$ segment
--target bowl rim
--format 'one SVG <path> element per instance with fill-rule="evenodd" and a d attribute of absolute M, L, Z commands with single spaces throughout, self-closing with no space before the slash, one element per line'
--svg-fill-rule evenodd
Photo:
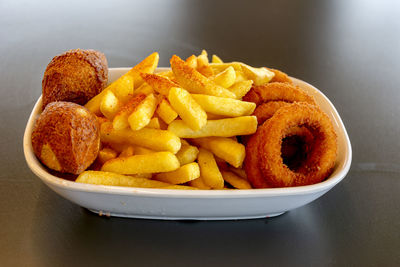
<path fill-rule="evenodd" d="M 336 109 L 329 99 L 320 91 L 310 84 L 299 79 L 290 77 L 295 83 L 310 87 L 328 103 L 336 123 L 343 132 L 342 138 L 344 138 L 345 152 L 341 170 L 324 181 L 316 184 L 304 186 L 280 188 L 246 189 L 236 190 L 182 190 L 154 188 L 141 188 L 114 186 L 96 185 L 79 183 L 54 176 L 45 169 L 36 157 L 33 151 L 31 140 L 31 134 L 33 129 L 34 123 L 41 111 L 42 100 L 42 96 L 39 97 L 29 117 L 25 130 L 23 140 L 23 147 L 25 159 L 31 171 L 49 186 L 70 190 L 96 193 L 153 197 L 196 198 L 244 198 L 277 196 L 300 195 L 310 194 L 322 191 L 327 191 L 341 181 L 349 171 L 352 159 L 352 149 L 349 137 L 342 121 Z M 127 71 L 131 68 L 109 68 L 109 72 L 120 72 Z M 170 68 L 157 68 L 159 72 Z"/>

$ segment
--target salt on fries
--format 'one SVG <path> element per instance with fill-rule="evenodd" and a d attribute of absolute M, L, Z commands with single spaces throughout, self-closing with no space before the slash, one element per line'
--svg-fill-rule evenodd
<path fill-rule="evenodd" d="M 203 50 L 199 56 L 193 55 L 184 60 L 175 55 L 170 60 L 171 70 L 155 74 L 159 59 L 158 53 L 153 53 L 118 79 L 84 105 L 98 117 L 102 147 L 96 160 L 97 170 L 88 170 L 79 175 L 76 182 L 103 185 L 172 189 L 222 189 L 231 188 L 246 189 L 251 188 L 242 166 L 245 156 L 245 146 L 236 140 L 236 136 L 254 134 L 257 128 L 257 118 L 252 115 L 256 107 L 255 103 L 242 101 L 242 97 L 255 85 L 262 84 L 271 80 L 275 73 L 265 68 L 255 68 L 239 62 L 224 63 L 216 54 L 209 63 L 207 51 Z"/>

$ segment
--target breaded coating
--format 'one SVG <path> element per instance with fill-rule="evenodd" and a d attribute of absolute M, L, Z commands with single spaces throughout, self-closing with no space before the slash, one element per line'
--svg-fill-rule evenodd
<path fill-rule="evenodd" d="M 53 58 L 46 68 L 42 82 L 42 105 L 43 109 L 50 103 L 56 101 L 65 101 L 72 102 L 83 105 L 89 100 L 103 90 L 107 84 L 108 78 L 108 67 L 105 55 L 99 51 L 75 49 L 68 51 Z"/>
<path fill-rule="evenodd" d="M 32 133 L 32 144 L 35 155 L 39 158 L 42 163 L 51 169 L 64 173 L 79 174 L 85 170 L 97 157 L 100 145 L 100 140 L 99 125 L 95 115 L 82 106 L 69 102 L 58 101 L 48 104 L 37 120 Z"/>

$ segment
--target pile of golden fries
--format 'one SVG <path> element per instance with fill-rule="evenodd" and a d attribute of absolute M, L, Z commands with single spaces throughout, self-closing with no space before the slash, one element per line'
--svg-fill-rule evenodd
<path fill-rule="evenodd" d="M 214 55 L 210 64 L 207 53 L 204 49 L 199 56 L 192 55 L 185 61 L 175 55 L 170 60 L 171 70 L 160 72 L 156 71 L 159 59 L 158 53 L 153 53 L 89 101 L 85 107 L 96 114 L 99 122 L 102 147 L 92 170 L 85 171 L 77 178 L 76 182 L 106 185 L 174 189 L 251 189 L 242 166 L 245 156 L 245 147 L 235 137 L 253 134 L 257 128 L 257 118 L 251 115 L 256 107 L 254 103 L 242 101 L 242 97 L 255 85 L 269 82 L 275 74 L 265 68 L 255 68 L 239 62 L 224 63 L 218 56 Z"/>

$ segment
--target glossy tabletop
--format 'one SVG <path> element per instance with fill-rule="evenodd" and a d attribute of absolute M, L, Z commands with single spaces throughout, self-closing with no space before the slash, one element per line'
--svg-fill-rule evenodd
<path fill-rule="evenodd" d="M 400 265 L 400 111 L 400 3 L 396 1 L 351 0 L 325 1 L 186 1 L 182 0 L 116 1 L 0 1 L 0 12 L 0 266 L 118 266 L 123 265 L 146 266 L 393 266 Z M 45 186 L 27 167 L 22 150 L 22 136 L 29 115 L 35 102 L 41 93 L 41 81 L 45 67 L 54 55 L 73 48 L 92 48 L 105 52 L 110 67 L 126 67 L 133 66 L 154 50 L 160 53 L 160 66 L 167 66 L 170 57 L 174 54 L 185 57 L 205 49 L 227 61 L 242 61 L 255 66 L 266 66 L 280 69 L 317 87 L 332 101 L 342 118 L 352 142 L 353 162 L 349 173 L 343 181 L 321 198 L 305 206 L 275 218 L 237 221 L 165 221 L 100 217 L 62 198 Z"/>

